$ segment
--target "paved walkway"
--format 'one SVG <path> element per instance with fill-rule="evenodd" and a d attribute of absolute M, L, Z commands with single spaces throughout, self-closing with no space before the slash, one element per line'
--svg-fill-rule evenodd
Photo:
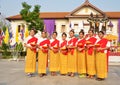
<path fill-rule="evenodd" d="M 72 77 L 65 76 L 61 76 L 59 75 L 54 77 L 49 74 L 48 75 L 48 76 L 41 78 L 37 75 L 37 74 L 36 72 L 36 76 L 31 78 L 26 77 L 24 71 L 24 61 L 20 61 L 18 62 L 14 61 L 0 60 L 0 85 L 120 85 L 120 67 L 119 65 L 115 66 L 109 66 L 109 71 L 108 78 L 104 81 L 97 81 L 94 79 L 78 78 L 78 76 Z"/>

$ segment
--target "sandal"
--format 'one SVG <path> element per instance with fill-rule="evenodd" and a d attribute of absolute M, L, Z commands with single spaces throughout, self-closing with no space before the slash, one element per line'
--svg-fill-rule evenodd
<path fill-rule="evenodd" d="M 69 71 L 68 76 L 71 76 L 71 73 Z"/>
<path fill-rule="evenodd" d="M 69 76 L 74 77 L 74 73 L 70 73 L 72 74 Z"/>
<path fill-rule="evenodd" d="M 39 77 L 43 77 L 43 74 L 39 74 Z"/>

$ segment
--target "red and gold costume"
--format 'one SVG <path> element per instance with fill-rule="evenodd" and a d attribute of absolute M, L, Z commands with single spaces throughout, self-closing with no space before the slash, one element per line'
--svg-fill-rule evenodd
<path fill-rule="evenodd" d="M 77 52 L 75 47 L 76 45 L 76 43 L 78 39 L 74 37 L 72 39 L 71 37 L 69 41 L 68 42 L 68 48 L 69 46 L 68 51 L 68 72 L 73 72 L 73 73 L 77 71 Z"/>
<path fill-rule="evenodd" d="M 86 52 L 86 59 L 87 59 L 87 73 L 88 75 L 95 75 L 96 74 L 96 70 L 95 70 L 95 55 L 94 55 L 94 45 L 97 39 L 95 37 L 89 37 L 86 39 L 86 46 L 90 48 L 87 48 L 87 52 Z M 90 47 L 89 47 L 90 46 Z"/>
<path fill-rule="evenodd" d="M 38 45 L 40 48 L 38 51 L 38 72 L 39 74 L 43 73 L 46 74 L 46 69 L 48 61 L 48 50 L 50 42 L 47 38 L 40 38 L 42 39 L 38 40 Z"/>
<path fill-rule="evenodd" d="M 50 49 L 51 47 L 50 54 L 50 64 L 49 69 L 52 73 L 53 72 L 59 71 L 59 40 L 55 39 L 51 39 L 50 42 Z"/>
<path fill-rule="evenodd" d="M 30 36 L 26 39 L 25 44 L 26 44 L 31 47 L 34 47 L 32 48 L 27 48 L 26 62 L 25 65 L 25 72 L 28 73 L 34 73 L 36 70 L 36 46 L 38 39 L 36 37 L 32 37 Z"/>
<path fill-rule="evenodd" d="M 97 73 L 97 77 L 100 78 L 106 78 L 107 76 L 107 64 L 108 66 L 107 62 L 108 64 L 107 59 L 107 50 L 96 50 L 96 68 L 97 72 L 95 73 Z M 98 42 L 96 44 L 96 48 L 104 48 L 109 47 L 109 45 L 108 40 L 103 38 L 103 39 L 98 40 Z"/>
<path fill-rule="evenodd" d="M 77 67 L 78 65 L 77 69 L 79 74 L 86 74 L 86 62 L 85 51 L 84 47 L 85 49 L 85 44 L 86 40 L 84 39 L 79 39 L 77 43 L 77 49 L 78 47 L 77 56 L 78 60 L 77 58 L 77 65 L 78 63 Z M 79 49 L 83 49 L 84 50 L 79 50 Z"/>
<path fill-rule="evenodd" d="M 67 74 L 67 65 L 68 57 L 67 52 L 68 54 L 67 45 L 67 40 L 63 40 L 65 41 L 61 40 L 60 45 L 60 73 L 63 74 Z"/>

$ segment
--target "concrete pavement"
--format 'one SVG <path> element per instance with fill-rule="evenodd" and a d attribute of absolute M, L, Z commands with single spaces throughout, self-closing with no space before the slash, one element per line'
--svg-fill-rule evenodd
<path fill-rule="evenodd" d="M 49 72 L 48 75 L 42 78 L 40 78 L 37 74 L 37 72 L 35 76 L 36 77 L 29 78 L 25 75 L 24 70 L 24 61 L 20 61 L 18 62 L 14 61 L 0 60 L 0 85 L 120 85 L 120 65 L 109 66 L 109 71 L 108 78 L 104 81 L 96 81 L 95 79 L 79 78 L 78 78 L 77 74 L 75 77 L 61 76 L 60 75 L 53 77 L 52 75 L 51 77 Z"/>

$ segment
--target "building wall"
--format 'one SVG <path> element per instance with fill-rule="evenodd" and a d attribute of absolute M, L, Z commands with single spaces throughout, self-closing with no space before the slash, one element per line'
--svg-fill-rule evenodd
<path fill-rule="evenodd" d="M 89 22 L 87 22 L 87 18 L 70 18 L 68 19 L 57 19 L 55 20 L 56 30 L 58 33 L 58 37 L 61 37 L 61 34 L 65 31 L 68 35 L 68 32 L 72 29 L 74 29 L 76 34 L 78 34 L 78 33 L 82 28 L 85 32 L 86 33 L 87 33 L 89 29 L 89 25 L 87 26 L 82 25 L 85 23 L 85 24 L 89 24 Z M 114 26 L 113 27 L 111 32 L 110 29 L 108 26 L 109 22 L 107 24 L 107 34 L 109 34 L 109 33 L 114 35 L 118 35 L 118 29 L 117 31 L 118 25 L 118 19 L 110 19 L 110 20 Z M 26 29 L 27 27 L 25 21 L 21 20 L 13 20 L 15 21 L 11 21 L 11 24 L 13 32 L 14 37 L 15 37 L 16 29 L 17 27 L 18 29 L 18 25 L 20 25 L 24 24 Z M 65 30 L 63 32 L 62 27 L 63 26 L 65 26 Z M 71 28 L 70 26 L 71 23 Z"/>
<path fill-rule="evenodd" d="M 76 30 L 75 31 L 75 33 L 78 33 L 82 28 L 87 34 L 88 29 L 89 31 L 89 26 L 84 26 L 83 24 L 85 23 L 90 24 L 88 23 L 86 18 L 71 18 L 70 17 L 69 22 L 71 22 L 72 26 L 72 29 Z"/>
<path fill-rule="evenodd" d="M 13 32 L 14 37 L 15 36 L 16 30 L 18 27 L 18 25 L 20 25 L 24 24 L 26 29 L 26 26 L 27 28 L 25 21 L 21 20 L 13 20 L 12 22 L 11 20 L 11 25 Z"/>
<path fill-rule="evenodd" d="M 112 21 L 113 26 L 112 31 L 109 33 L 117 36 L 118 36 L 118 19 L 110 19 L 111 23 Z M 108 29 L 110 29 L 109 26 Z M 109 23 L 108 22 L 108 24 L 109 24 Z"/>

